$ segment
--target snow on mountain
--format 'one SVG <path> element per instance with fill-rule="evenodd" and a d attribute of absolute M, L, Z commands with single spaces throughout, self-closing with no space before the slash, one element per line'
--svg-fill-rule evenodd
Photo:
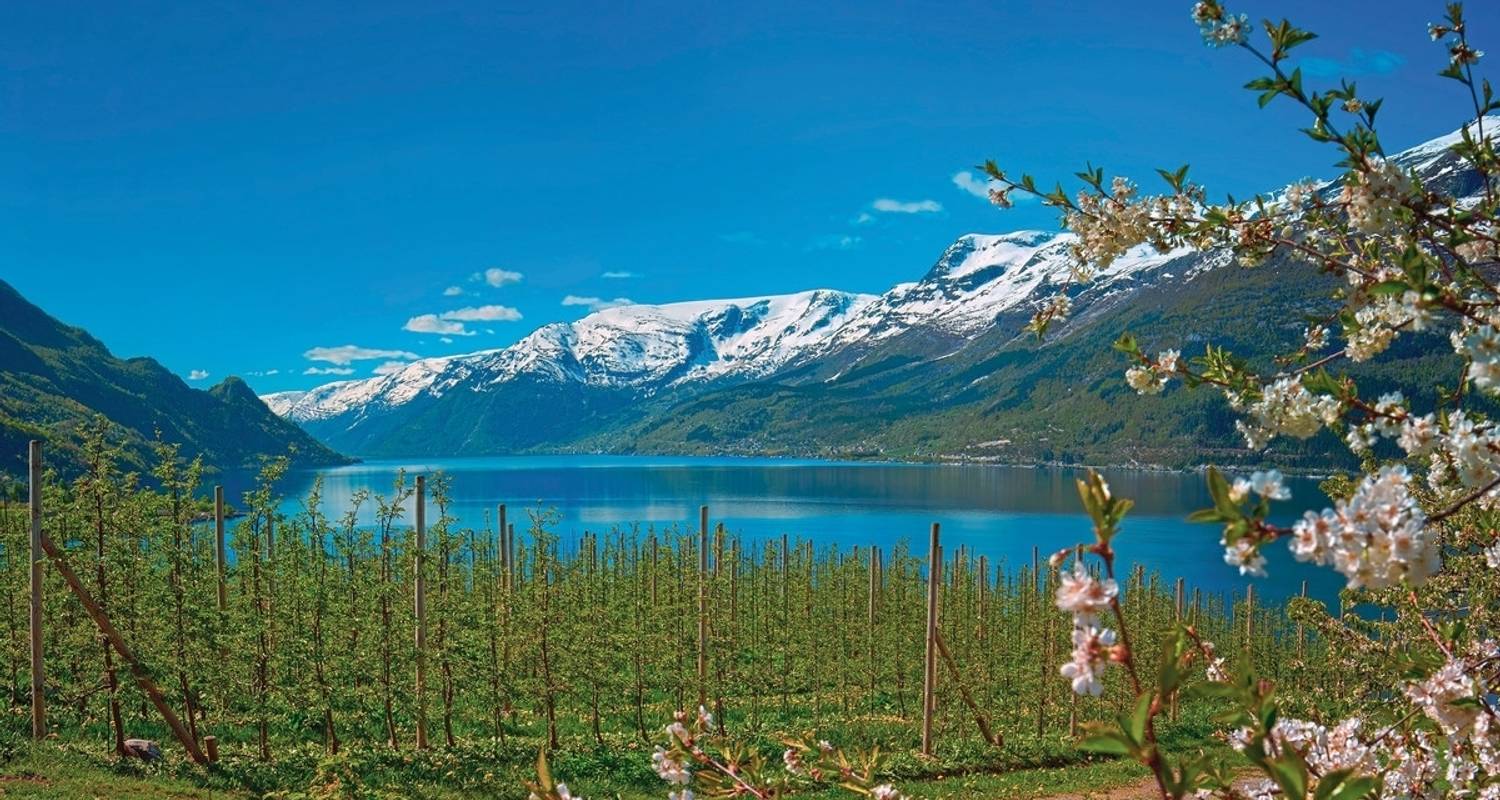
<path fill-rule="evenodd" d="M 331 383 L 308 391 L 275 393 L 262 398 L 277 413 L 301 423 L 349 417 L 347 425 L 422 396 L 437 397 L 457 387 L 483 392 L 523 377 L 602 388 L 633 389 L 645 395 L 687 384 L 726 379 L 758 379 L 846 348 L 869 348 L 913 328 L 930 327 L 964 340 L 986 331 L 1002 313 L 1035 301 L 1070 275 L 1072 234 L 1023 231 L 997 235 L 971 234 L 958 238 L 920 281 L 901 284 L 879 296 L 820 290 L 768 297 L 621 306 L 597 311 L 575 322 L 546 324 L 507 348 L 464 355 L 420 360 L 387 375 Z M 1144 245 L 1122 256 L 1096 283 L 1104 284 L 1171 261 L 1182 253 L 1159 254 Z"/>
<path fill-rule="evenodd" d="M 420 360 L 390 374 L 328 384 L 309 391 L 275 393 L 262 398 L 277 413 L 300 422 L 326 420 L 353 413 L 352 425 L 367 414 L 399 406 L 423 395 L 437 397 L 458 387 L 482 392 L 524 376 L 561 383 L 572 382 L 593 387 L 638 389 L 645 394 L 687 383 L 728 378 L 757 378 L 771 374 L 798 358 L 874 300 L 874 296 L 826 290 L 815 290 L 762 298 L 623 306 L 597 311 L 573 323 L 553 323 L 540 328 L 508 348 L 464 355 Z"/>
<path fill-rule="evenodd" d="M 308 391 L 274 393 L 262 398 L 275 413 L 300 422 L 334 421 L 346 427 L 421 397 L 440 397 L 452 391 L 491 391 L 523 377 L 563 384 L 634 391 L 646 396 L 689 384 L 761 378 L 843 352 L 845 364 L 910 330 L 932 331 L 960 346 L 993 328 L 1003 316 L 1029 315 L 1036 304 L 1068 279 L 1075 264 L 1069 250 L 1077 237 L 1067 232 L 1020 231 L 1002 234 L 968 234 L 953 242 L 920 281 L 899 284 L 878 296 L 819 290 L 770 297 L 623 306 L 597 311 L 575 322 L 544 325 L 508 348 L 416 361 L 391 374 L 327 384 Z M 1082 301 L 1121 296 L 1159 279 L 1188 279 L 1231 262 L 1226 252 L 1195 254 L 1185 249 L 1162 254 L 1145 245 L 1133 248 L 1093 278 Z M 1450 149 L 1462 138 L 1455 132 L 1391 156 L 1394 162 L 1427 178 L 1453 182 L 1459 196 L 1478 190 L 1477 178 Z M 1500 116 L 1486 118 L 1485 124 L 1500 127 Z M 1324 191 L 1336 191 L 1337 182 L 1326 182 Z"/>
<path fill-rule="evenodd" d="M 1003 312 L 1022 309 L 1068 279 L 1074 263 L 1068 250 L 1077 237 L 1072 234 L 1035 231 L 1021 231 L 996 235 L 972 234 L 962 236 L 949 247 L 921 281 L 897 285 L 861 311 L 823 345 L 822 352 L 831 352 L 856 343 L 868 344 L 888 339 L 916 327 L 929 326 L 959 338 L 969 339 L 990 327 Z M 1093 282 L 1098 286 L 1168 263 L 1190 252 L 1184 249 L 1161 255 L 1147 245 L 1131 249 Z"/>

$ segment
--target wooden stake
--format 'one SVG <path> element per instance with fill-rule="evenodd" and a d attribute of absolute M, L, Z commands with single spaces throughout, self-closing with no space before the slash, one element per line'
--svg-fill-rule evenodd
<path fill-rule="evenodd" d="M 415 480 L 415 543 L 414 566 L 414 611 L 416 619 L 415 634 L 415 671 L 417 710 L 416 744 L 419 749 L 429 748 L 427 725 L 426 688 L 426 642 L 427 636 L 425 567 L 426 545 L 425 496 L 425 476 L 418 475 Z"/>
<path fill-rule="evenodd" d="M 993 747 L 999 747 L 999 742 L 992 730 L 988 720 L 982 712 L 973 698 L 963 680 L 956 661 L 950 653 L 940 632 L 937 632 L 934 640 L 938 650 L 946 665 L 953 680 L 959 689 L 962 700 L 969 709 L 986 743 Z"/>
<path fill-rule="evenodd" d="M 219 753 L 217 740 L 216 736 L 210 735 L 206 735 L 203 741 L 207 759 L 211 763 L 219 761 Z"/>
<path fill-rule="evenodd" d="M 921 753 L 929 757 L 933 755 L 933 720 L 935 708 L 936 658 L 939 593 L 942 565 L 940 546 L 940 523 L 932 523 L 930 535 L 926 633 L 925 640 L 922 735 Z"/>
<path fill-rule="evenodd" d="M 700 508 L 700 530 L 698 560 L 698 643 L 697 659 L 698 701 L 700 708 L 707 705 L 708 592 L 708 520 L 709 510 L 706 504 Z"/>
<path fill-rule="evenodd" d="M 1297 626 L 1297 657 L 1300 661 L 1304 658 L 1305 644 L 1305 627 L 1303 623 L 1299 622 Z M 1308 584 L 1304 579 L 1301 583 L 1300 597 L 1307 598 Z"/>
<path fill-rule="evenodd" d="M 43 603 L 44 559 L 42 541 L 42 442 L 33 439 L 29 444 L 30 579 L 29 633 L 30 637 L 31 717 L 33 738 L 40 740 L 47 735 L 45 704 L 45 674 L 43 644 Z"/>
<path fill-rule="evenodd" d="M 510 590 L 515 590 L 523 574 L 522 569 L 517 559 L 518 554 L 524 559 L 524 553 L 516 546 L 514 524 L 510 523 L 506 526 L 507 536 L 507 546 L 509 553 L 510 570 L 508 580 Z"/>
<path fill-rule="evenodd" d="M 871 713 L 874 713 L 876 698 L 877 670 L 875 656 L 875 634 L 877 619 L 877 601 L 879 586 L 880 548 L 872 545 L 869 556 L 869 584 L 867 632 L 867 657 L 869 669 L 869 705 Z"/>
<path fill-rule="evenodd" d="M 511 544 L 507 527 L 507 506 L 501 503 L 498 507 L 498 525 L 500 558 L 502 575 L 501 579 L 502 587 L 506 589 L 511 588 Z"/>
<path fill-rule="evenodd" d="M 227 558 L 225 536 L 223 486 L 214 486 L 215 551 L 215 564 L 217 579 L 217 610 L 222 613 L 227 611 L 227 598 L 226 565 Z"/>
<path fill-rule="evenodd" d="M 1246 651 L 1253 654 L 1254 617 L 1255 601 L 1255 586 L 1252 584 L 1247 587 L 1246 604 L 1246 625 L 1245 629 L 1246 637 Z"/>
<path fill-rule="evenodd" d="M 112 625 L 102 609 L 95 601 L 65 560 L 65 553 L 54 545 L 47 536 L 41 535 L 41 546 L 67 584 L 100 630 L 128 666 L 138 685 L 161 715 L 175 736 L 188 752 L 193 761 L 201 765 L 207 763 L 207 758 L 182 722 L 173 711 L 152 679 L 148 670 L 136 657 L 116 628 Z"/>

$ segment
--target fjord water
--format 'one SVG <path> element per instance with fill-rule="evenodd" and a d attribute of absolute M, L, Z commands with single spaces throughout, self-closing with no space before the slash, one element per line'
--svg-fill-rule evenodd
<path fill-rule="evenodd" d="M 753 541 L 786 535 L 809 538 L 820 548 L 880 545 L 888 550 L 902 540 L 924 555 L 929 525 L 939 522 L 946 555 L 962 546 L 1011 571 L 1030 563 L 1033 545 L 1045 556 L 1091 537 L 1073 482 L 1082 472 L 1073 469 L 700 457 L 579 456 L 520 456 L 512 457 L 387 460 L 292 473 L 282 488 L 287 497 L 284 513 L 297 514 L 316 474 L 324 478 L 324 512 L 335 521 L 358 489 L 389 494 L 399 469 L 408 475 L 445 473 L 451 480 L 451 513 L 459 527 L 489 528 L 498 503 L 506 503 L 519 537 L 531 526 L 528 512 L 554 511 L 560 516 L 554 527 L 566 547 L 585 531 L 696 529 L 699 505 L 708 504 L 712 521 Z M 1331 572 L 1294 562 L 1280 543 L 1268 546 L 1269 578 L 1245 579 L 1223 562 L 1217 527 L 1185 522 L 1190 512 L 1210 505 L 1203 474 L 1105 470 L 1114 493 L 1136 500 L 1117 545 L 1124 564 L 1140 563 L 1170 581 L 1179 575 L 1204 592 L 1241 594 L 1253 579 L 1259 596 L 1273 602 L 1297 593 L 1306 578 L 1312 597 L 1335 602 L 1339 583 Z M 1313 479 L 1287 479 L 1294 497 L 1279 516 L 1288 519 L 1327 502 Z M 365 505 L 367 523 L 374 504 Z"/>

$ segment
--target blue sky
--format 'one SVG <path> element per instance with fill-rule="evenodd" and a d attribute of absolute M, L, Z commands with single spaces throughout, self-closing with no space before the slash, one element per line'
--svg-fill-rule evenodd
<path fill-rule="evenodd" d="M 1149 183 L 1153 167 L 1189 163 L 1212 192 L 1242 194 L 1329 172 L 1333 157 L 1295 132 L 1307 115 L 1281 103 L 1262 111 L 1240 86 L 1259 72 L 1247 54 L 1203 47 L 1181 2 L 722 3 L 554 4 L 532 9 L 492 2 L 304 3 L 11 3 L 0 37 L 0 276 L 62 320 L 88 328 L 121 355 L 152 355 L 201 387 L 238 373 L 262 391 L 311 386 L 338 369 L 365 376 L 387 360 L 505 346 L 541 324 L 585 315 L 591 298 L 653 302 L 775 293 L 820 287 L 876 292 L 918 277 L 958 234 L 1057 225 L 1036 205 L 1001 213 L 957 186 L 953 176 L 987 157 L 1045 178 L 1069 176 L 1087 160 Z M 1323 36 L 1301 50 L 1309 76 L 1352 75 L 1368 95 L 1385 97 L 1382 138 L 1392 150 L 1457 128 L 1468 100 L 1436 76 L 1446 57 L 1424 34 L 1440 2 L 1362 2 L 1230 4 L 1255 18 L 1288 16 Z M 1500 49 L 1500 8 L 1471 3 L 1471 32 L 1481 48 Z"/>

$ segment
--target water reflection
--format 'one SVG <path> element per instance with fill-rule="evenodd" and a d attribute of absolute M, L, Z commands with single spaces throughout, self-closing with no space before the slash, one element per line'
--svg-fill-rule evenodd
<path fill-rule="evenodd" d="M 941 522 L 948 552 L 961 545 L 1012 569 L 1030 561 L 1033 545 L 1044 555 L 1089 535 L 1074 488 L 1078 470 L 961 465 L 910 465 L 759 459 L 590 456 L 543 456 L 370 462 L 313 472 L 293 472 L 283 486 L 287 513 L 297 513 L 316 473 L 324 477 L 325 514 L 339 516 L 356 491 L 389 492 L 398 468 L 410 474 L 444 472 L 452 477 L 452 513 L 462 526 L 489 527 L 497 503 L 508 503 L 519 534 L 527 527 L 525 510 L 554 509 L 562 516 L 558 529 L 569 541 L 586 530 L 598 531 L 638 524 L 644 529 L 695 525 L 699 504 L 709 504 L 714 520 L 751 539 L 787 534 L 812 538 L 820 547 L 921 542 L 930 523 Z M 1247 583 L 1224 564 L 1214 528 L 1185 523 L 1187 513 L 1210 504 L 1202 475 L 1119 470 L 1106 472 L 1116 493 L 1137 500 L 1121 544 L 1122 558 L 1212 592 L 1242 592 Z M 1326 602 L 1336 599 L 1337 582 L 1327 572 L 1293 562 L 1278 545 L 1269 551 L 1272 577 L 1257 582 L 1257 592 L 1270 601 L 1296 593 L 1305 578 L 1313 595 Z M 1290 479 L 1294 502 L 1286 504 L 1287 518 L 1326 501 L 1311 479 Z M 233 476 L 230 491 L 243 490 L 249 476 Z M 368 523 L 373 506 L 363 509 Z"/>

